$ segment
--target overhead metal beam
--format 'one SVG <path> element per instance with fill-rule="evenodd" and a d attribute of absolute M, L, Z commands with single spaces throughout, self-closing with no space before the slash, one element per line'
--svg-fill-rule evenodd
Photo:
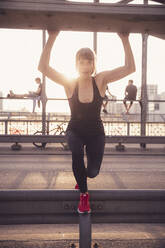
<path fill-rule="evenodd" d="M 78 216 L 77 209 L 79 198 L 79 192 L 74 190 L 0 190 L 0 224 L 26 224 L 71 223 L 78 223 Z M 137 223 L 142 223 L 146 222 L 151 223 L 165 223 L 165 190 L 127 190 L 93 190 L 89 191 L 90 197 L 90 201 L 92 212 L 91 216 L 92 220 L 92 223 L 130 223 L 128 222 Z"/>
<path fill-rule="evenodd" d="M 127 5 L 114 4 L 96 3 L 85 3 L 48 0 L 29 0 L 19 1 L 13 0 L 7 1 L 0 0 L 0 28 L 34 29 L 52 29 L 81 31 L 102 32 L 121 32 L 144 33 L 161 35 L 161 36 L 165 34 L 165 6 L 161 5 L 137 5 L 133 4 Z"/>

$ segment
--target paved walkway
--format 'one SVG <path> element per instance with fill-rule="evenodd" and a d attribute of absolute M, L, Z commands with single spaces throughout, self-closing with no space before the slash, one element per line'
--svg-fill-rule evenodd
<path fill-rule="evenodd" d="M 47 248 L 67 248 L 71 247 L 72 242 L 76 244 L 76 248 L 78 248 L 79 237 L 79 233 L 78 225 L 22 225 L 4 226 L 0 225 L 0 247 L 7 248 L 7 247 L 18 248 L 36 248 L 40 247 Z M 103 248 L 165 248 L 165 224 L 98 224 L 93 224 L 92 227 L 92 240 L 93 244 L 96 243 Z"/>
<path fill-rule="evenodd" d="M 46 149 L 41 151 L 30 145 L 25 144 L 21 151 L 12 151 L 9 144 L 0 144 L 0 189 L 69 189 L 74 187 L 75 183 L 71 170 L 71 156 L 69 152 L 65 152 L 59 147 L 48 146 Z M 106 149 L 101 171 L 99 176 L 95 179 L 89 181 L 89 189 L 137 189 L 141 188 L 150 189 L 165 189 L 165 149 L 162 145 L 153 146 L 149 146 L 144 150 L 138 146 L 127 145 L 125 152 L 117 152 L 114 146 L 108 146 Z M 0 247 L 25 248 L 42 247 L 50 248 L 54 247 L 59 248 L 69 248 L 73 242 L 78 244 L 79 235 L 78 232 L 78 225 L 0 225 Z M 99 243 L 99 247 L 108 248 L 165 248 L 165 224 L 147 224 L 143 223 L 135 224 L 119 224 L 95 224 L 91 226 L 93 231 L 92 238 L 93 242 Z"/>
<path fill-rule="evenodd" d="M 71 155 L 57 154 L 34 154 L 29 155 L 25 154 L 17 154 L 17 152 L 13 155 L 0 155 L 0 189 L 73 189 L 75 185 L 75 180 L 71 169 L 72 165 Z M 152 155 L 148 156 L 142 155 L 112 155 L 114 156 L 105 155 L 103 161 L 100 173 L 95 179 L 88 179 L 88 183 L 89 189 L 165 189 L 165 156 L 160 155 L 158 156 Z"/>

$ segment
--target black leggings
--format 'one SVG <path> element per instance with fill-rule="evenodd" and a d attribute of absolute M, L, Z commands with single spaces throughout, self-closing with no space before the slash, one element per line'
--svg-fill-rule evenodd
<path fill-rule="evenodd" d="M 88 188 L 87 187 L 87 177 L 93 178 L 97 176 L 99 173 L 103 157 L 105 144 L 105 135 L 89 136 L 80 136 L 73 131 L 67 131 L 66 136 L 69 147 L 72 153 L 72 168 L 76 181 L 79 186 L 80 192 L 83 193 L 87 192 Z M 85 167 L 84 158 L 84 146 L 86 146 L 87 163 L 87 167 Z"/>

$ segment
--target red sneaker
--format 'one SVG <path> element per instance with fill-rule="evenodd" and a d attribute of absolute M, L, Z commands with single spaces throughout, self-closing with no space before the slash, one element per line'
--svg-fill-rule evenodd
<path fill-rule="evenodd" d="M 83 193 L 81 194 L 80 195 L 80 201 L 78 207 L 78 212 L 81 213 L 90 213 L 91 211 L 89 201 L 89 194 L 87 193 Z"/>
<path fill-rule="evenodd" d="M 75 186 L 76 191 L 77 190 L 79 190 L 79 187 L 77 183 Z"/>

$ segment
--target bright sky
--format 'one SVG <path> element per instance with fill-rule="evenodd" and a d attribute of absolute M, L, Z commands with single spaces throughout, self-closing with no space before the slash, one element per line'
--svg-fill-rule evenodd
<path fill-rule="evenodd" d="M 5 97 L 11 88 L 15 93 L 25 93 L 31 90 L 36 90 L 36 85 L 34 80 L 37 76 L 42 77 L 37 68 L 42 48 L 42 31 L 5 29 L 0 29 L 0 73 L 1 77 L 0 90 Z M 52 51 L 51 61 L 51 65 L 55 67 L 60 71 L 72 77 L 75 75 L 75 57 L 76 51 L 82 47 L 88 47 L 93 48 L 93 33 L 77 32 L 61 32 L 58 37 Z M 112 69 L 121 65 L 124 63 L 124 57 L 122 44 L 119 37 L 114 33 L 98 33 L 97 71 Z M 165 91 L 164 82 L 165 84 L 165 40 L 164 40 L 149 36 L 148 43 L 148 63 L 147 84 L 158 84 L 158 93 Z M 130 42 L 135 58 L 136 68 L 136 72 L 129 76 L 119 81 L 113 83 L 109 85 L 110 91 L 119 98 L 124 98 L 124 90 L 129 79 L 133 79 L 134 83 L 137 87 L 141 87 L 141 71 L 142 39 L 140 34 L 130 34 Z M 46 93 L 48 97 L 65 97 L 64 91 L 62 87 L 48 80 L 47 81 Z M 31 101 L 25 102 L 25 103 L 21 100 L 14 100 L 14 105 L 12 100 L 4 102 L 4 107 L 10 109 L 19 110 L 21 101 L 21 108 L 24 104 L 31 111 Z M 47 107 L 47 111 L 56 111 L 57 106 L 63 111 L 68 110 L 68 107 L 62 107 L 56 103 L 56 108 L 54 102 L 49 101 Z"/>

